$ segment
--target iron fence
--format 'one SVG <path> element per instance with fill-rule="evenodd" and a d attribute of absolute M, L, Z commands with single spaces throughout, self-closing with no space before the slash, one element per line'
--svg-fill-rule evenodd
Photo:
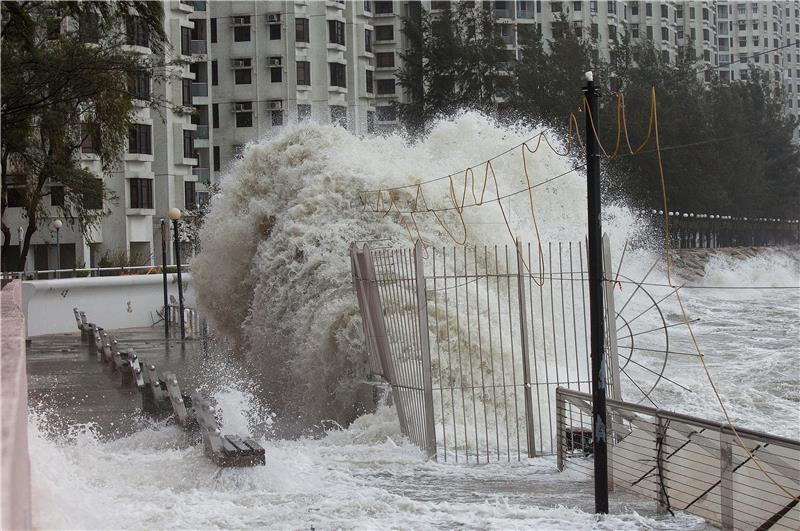
<path fill-rule="evenodd" d="M 699 516 L 722 529 L 800 529 L 800 508 L 796 495 L 800 490 L 800 442 L 746 429 L 732 428 L 726 424 L 616 400 L 607 400 L 608 418 L 609 483 L 612 489 L 624 490 L 654 499 L 659 512 L 685 511 Z M 591 431 L 585 428 L 591 425 L 591 394 L 558 387 L 556 394 L 558 411 L 558 467 L 580 470 L 591 476 L 593 472 Z"/>
<path fill-rule="evenodd" d="M 559 385 L 589 391 L 590 377 L 588 318 L 588 274 L 584 269 L 586 247 L 578 241 L 536 247 L 529 245 L 440 248 L 386 249 L 351 246 L 351 262 L 372 372 L 389 382 L 403 431 L 430 456 L 444 461 L 489 462 L 555 454 L 555 390 Z M 616 326 L 607 326 L 607 379 L 611 396 L 619 397 L 619 371 L 616 353 Z M 611 282 L 605 285 L 609 315 L 615 315 Z M 605 238 L 605 262 L 610 265 L 610 250 Z"/>

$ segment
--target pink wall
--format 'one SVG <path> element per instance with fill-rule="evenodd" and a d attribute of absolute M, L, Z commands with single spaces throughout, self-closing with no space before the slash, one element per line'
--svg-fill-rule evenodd
<path fill-rule="evenodd" d="M 0 397 L 1 407 L 0 428 L 0 469 L 2 496 L 2 508 L 0 516 L 0 529 L 6 530 L 29 529 L 31 525 L 30 465 L 28 452 L 27 413 L 27 388 L 25 330 L 25 319 L 21 309 L 21 282 L 17 280 L 8 284 L 2 289 L 0 323 L 1 348 L 0 352 L 1 374 Z"/>

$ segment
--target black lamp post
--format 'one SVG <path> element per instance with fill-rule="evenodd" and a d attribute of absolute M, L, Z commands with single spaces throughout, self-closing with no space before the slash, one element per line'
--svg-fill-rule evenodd
<path fill-rule="evenodd" d="M 172 220 L 174 237 L 174 247 L 176 263 L 178 286 L 181 339 L 185 340 L 184 306 L 182 284 L 180 250 L 179 223 L 182 213 L 178 208 L 172 207 L 168 212 L 168 217 Z"/>
<path fill-rule="evenodd" d="M 163 284 L 164 314 L 164 320 L 165 336 L 169 338 L 169 302 L 168 298 L 167 261 L 167 243 L 169 239 L 169 225 L 168 221 L 162 218 L 160 221 L 161 231 L 162 268 Z"/>

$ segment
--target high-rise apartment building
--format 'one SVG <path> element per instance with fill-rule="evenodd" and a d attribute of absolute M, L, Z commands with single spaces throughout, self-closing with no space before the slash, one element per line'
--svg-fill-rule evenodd
<path fill-rule="evenodd" d="M 171 205 L 190 210 L 207 195 L 206 185 L 217 181 L 247 143 L 278 132 L 289 122 L 307 120 L 338 124 L 357 134 L 387 131 L 398 126 L 396 103 L 408 101 L 396 78 L 407 45 L 403 31 L 403 18 L 420 7 L 435 13 L 447 2 L 394 0 L 378 1 L 309 0 L 201 1 L 165 1 L 165 28 L 172 44 L 170 54 L 185 61 L 179 78 L 156 84 L 145 78 L 136 87 L 144 92 L 152 90 L 174 104 L 158 114 L 144 104 L 138 105 L 136 125 L 120 171 L 103 177 L 88 145 L 82 157 L 85 164 L 99 175 L 120 199 L 110 215 L 88 240 L 62 228 L 62 267 L 76 264 L 95 265 L 105 251 L 120 251 L 149 256 L 154 263 L 161 263 L 156 251 L 159 219 Z M 664 0 L 568 1 L 523 0 L 482 2 L 498 19 L 498 31 L 511 57 L 519 58 L 521 29 L 536 24 L 545 40 L 552 39 L 564 20 L 581 34 L 594 39 L 599 57 L 608 58 L 612 42 L 627 34 L 633 42 L 649 39 L 666 60 L 675 61 L 680 47 L 690 48 L 704 67 L 698 74 L 708 80 L 715 70 L 725 83 L 746 78 L 750 64 L 766 70 L 774 83 L 782 83 L 787 94 L 786 111 L 800 116 L 800 0 Z M 56 266 L 52 231 L 39 229 L 27 269 Z M 149 54 L 146 42 L 131 42 L 132 49 Z M 22 221 L 12 207 L 9 220 L 11 226 Z"/>

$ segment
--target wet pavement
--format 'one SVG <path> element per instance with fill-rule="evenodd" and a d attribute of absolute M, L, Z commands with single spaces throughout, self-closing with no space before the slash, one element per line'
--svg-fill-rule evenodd
<path fill-rule="evenodd" d="M 31 338 L 27 346 L 28 395 L 30 407 L 48 415 L 48 431 L 66 433 L 72 425 L 95 423 L 99 436 L 106 437 L 126 435 L 136 431 L 139 422 L 141 403 L 140 393 L 136 387 L 122 388 L 119 373 L 112 373 L 107 365 L 97 360 L 93 340 L 82 338 L 80 332 L 69 334 L 54 334 Z M 143 328 L 107 331 L 118 343 L 118 350 L 133 349 L 143 364 L 154 364 L 160 376 L 167 371 L 174 372 L 184 393 L 189 393 L 197 385 L 202 350 L 200 340 L 181 340 L 175 337 L 166 338 L 162 328 Z"/>

